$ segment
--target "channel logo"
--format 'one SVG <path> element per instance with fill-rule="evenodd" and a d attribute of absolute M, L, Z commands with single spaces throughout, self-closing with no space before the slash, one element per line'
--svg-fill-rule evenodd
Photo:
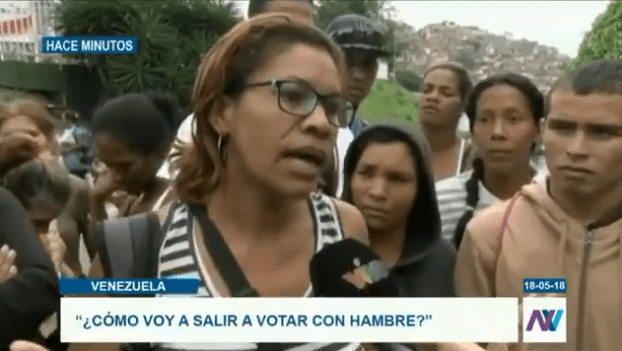
<path fill-rule="evenodd" d="M 525 297 L 522 304 L 523 310 L 523 341 L 526 343 L 565 343 L 567 338 L 567 310 L 565 297 Z"/>
<path fill-rule="evenodd" d="M 536 322 L 537 322 L 541 331 L 548 331 L 555 332 L 564 313 L 563 309 L 559 310 L 533 310 L 525 331 L 532 331 Z"/>

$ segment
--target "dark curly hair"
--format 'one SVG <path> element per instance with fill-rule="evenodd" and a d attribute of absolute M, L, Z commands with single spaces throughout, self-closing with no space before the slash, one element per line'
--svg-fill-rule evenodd
<path fill-rule="evenodd" d="M 129 93 L 109 99 L 96 109 L 92 117 L 91 128 L 93 137 L 103 134 L 121 142 L 131 150 L 143 155 L 148 155 L 157 150 L 167 150 L 175 138 L 177 130 L 184 118 L 184 113 L 176 97 L 169 93 L 155 91 L 144 93 Z"/>
<path fill-rule="evenodd" d="M 494 86 L 501 85 L 508 85 L 516 89 L 521 92 L 528 102 L 533 119 L 536 124 L 544 117 L 544 96 L 531 80 L 521 75 L 511 73 L 492 76 L 478 83 L 473 89 L 467 100 L 466 109 L 466 113 L 469 120 L 469 126 L 472 133 L 477 111 L 477 105 L 479 98 L 484 91 Z"/>

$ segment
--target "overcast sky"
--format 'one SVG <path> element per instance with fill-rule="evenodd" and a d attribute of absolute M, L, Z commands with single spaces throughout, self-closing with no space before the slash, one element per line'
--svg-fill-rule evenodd
<path fill-rule="evenodd" d="M 398 12 L 398 19 L 418 29 L 428 24 L 441 22 L 445 20 L 455 22 L 460 25 L 475 25 L 492 33 L 499 34 L 506 32 L 512 33 L 514 38 L 537 41 L 541 44 L 558 48 L 560 52 L 575 57 L 585 33 L 591 29 L 591 25 L 598 15 L 606 10 L 609 0 L 603 1 L 536 1 L 532 0 L 516 1 L 418 1 L 412 1 L 401 0 L 391 2 Z M 247 9 L 249 1 L 235 1 L 244 14 Z"/>

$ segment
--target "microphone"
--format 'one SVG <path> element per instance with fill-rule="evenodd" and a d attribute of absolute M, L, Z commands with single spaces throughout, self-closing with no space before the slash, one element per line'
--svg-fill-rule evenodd
<path fill-rule="evenodd" d="M 310 264 L 310 276 L 315 296 L 320 297 L 398 297 L 399 293 L 395 277 L 384 267 L 379 258 L 369 247 L 353 239 L 346 239 L 326 246 L 312 257 Z"/>

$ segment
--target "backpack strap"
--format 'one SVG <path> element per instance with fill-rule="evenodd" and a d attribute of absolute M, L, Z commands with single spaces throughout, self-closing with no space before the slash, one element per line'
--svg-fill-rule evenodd
<path fill-rule="evenodd" d="M 133 256 L 133 251 L 131 235 L 131 231 L 128 218 L 121 218 L 116 220 L 104 221 L 99 225 L 100 255 L 105 276 L 112 278 L 132 278 Z"/>
<path fill-rule="evenodd" d="M 157 274 L 157 259 L 160 245 L 163 237 L 163 233 L 158 216 L 154 213 L 148 212 L 101 223 L 99 232 L 100 244 L 100 255 L 106 276 L 112 278 L 155 278 Z"/>
<path fill-rule="evenodd" d="M 102 222 L 98 226 L 98 236 L 100 240 L 100 256 L 106 277 L 115 278 L 156 278 L 158 274 L 158 262 L 160 246 L 164 238 L 164 231 L 161 224 L 161 219 L 157 212 L 148 212 L 126 217 Z M 148 351 L 153 349 L 150 343 L 130 343 L 121 345 L 121 350 L 128 351 Z M 164 227 L 168 226 L 172 217 L 174 206 L 168 206 L 168 213 Z M 146 295 L 143 297 L 152 297 L 155 295 Z"/>
<path fill-rule="evenodd" d="M 163 238 L 163 232 L 158 216 L 150 211 L 142 216 L 131 217 L 129 222 L 131 231 L 134 251 L 134 260 L 132 268 L 133 276 L 139 278 L 153 278 L 157 277 L 158 267 L 158 258 L 160 246 Z M 142 243 L 148 243 L 148 245 L 142 245 Z"/>

